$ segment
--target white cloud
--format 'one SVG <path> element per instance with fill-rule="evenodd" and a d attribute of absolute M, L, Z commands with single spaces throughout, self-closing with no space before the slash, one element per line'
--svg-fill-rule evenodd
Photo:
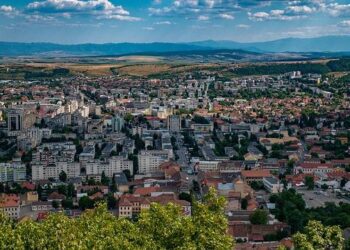
<path fill-rule="evenodd" d="M 102 16 L 104 17 L 99 17 L 96 19 L 109 19 L 123 21 L 132 21 L 130 22 L 136 21 L 140 21 L 141 19 L 141 18 L 129 16 L 116 14 L 111 14 L 113 15 Z"/>
<path fill-rule="evenodd" d="M 154 27 L 143 27 L 143 30 L 152 31 L 154 30 Z"/>
<path fill-rule="evenodd" d="M 345 20 L 341 21 L 338 25 L 340 27 L 350 28 L 350 20 Z"/>
<path fill-rule="evenodd" d="M 215 0 L 205 0 L 206 5 L 210 8 L 213 8 L 216 2 Z"/>
<path fill-rule="evenodd" d="M 250 28 L 250 25 L 244 24 L 240 24 L 236 25 L 236 27 L 242 29 L 246 29 Z"/>
<path fill-rule="evenodd" d="M 193 13 L 199 13 L 197 14 L 208 16 L 210 19 L 218 17 L 222 14 L 233 13 L 237 11 L 241 11 L 246 8 L 251 8 L 259 6 L 259 7 L 268 5 L 271 2 L 268 0 L 171 0 L 173 1 L 168 1 L 169 3 L 157 8 L 153 6 L 148 9 L 150 15 L 161 16 L 182 16 L 188 19 L 193 19 Z M 164 3 L 167 1 L 161 1 Z M 228 14 L 232 16 L 232 14 Z"/>
<path fill-rule="evenodd" d="M 15 8 L 11 6 L 7 5 L 3 5 L 1 6 L 0 7 L 0 11 L 5 13 L 9 13 L 15 11 Z"/>
<path fill-rule="evenodd" d="M 334 3 L 330 3 L 325 10 L 327 12 L 332 16 L 349 16 L 350 14 L 350 4 L 344 4 Z"/>
<path fill-rule="evenodd" d="M 199 17 L 198 15 L 198 20 L 201 21 L 205 21 L 209 20 L 209 17 L 204 15 L 200 15 Z"/>
<path fill-rule="evenodd" d="M 199 5 L 199 0 L 175 0 L 173 3 L 174 6 L 179 7 L 195 7 Z"/>
<path fill-rule="evenodd" d="M 169 21 L 160 21 L 155 23 L 157 25 L 170 25 L 173 23 Z"/>
<path fill-rule="evenodd" d="M 42 1 L 36 1 L 28 4 L 26 10 L 27 13 L 34 13 L 37 15 L 48 15 L 63 14 L 72 16 L 76 14 L 83 15 L 91 15 L 95 16 L 99 19 L 113 19 L 127 21 L 135 21 L 140 20 L 139 18 L 130 16 L 130 13 L 121 6 L 119 5 L 115 5 L 109 0 L 46 0 Z"/>
<path fill-rule="evenodd" d="M 9 17 L 14 17 L 14 16 L 19 14 L 19 12 L 13 7 L 9 5 L 3 5 L 1 6 L 0 7 L 0 14 L 3 14 Z"/>
<path fill-rule="evenodd" d="M 223 19 L 232 20 L 235 18 L 233 15 L 226 13 L 222 13 L 218 15 Z"/>
<path fill-rule="evenodd" d="M 275 9 L 268 12 L 258 12 L 254 13 L 248 12 L 248 17 L 249 19 L 255 21 L 259 21 L 274 20 L 289 21 L 299 19 L 307 17 L 306 13 L 302 12 L 299 8 L 295 13 L 295 11 L 279 9 Z"/>
<path fill-rule="evenodd" d="M 270 17 L 269 13 L 265 12 L 258 12 L 254 13 L 248 12 L 248 15 L 249 19 L 257 21 L 262 21 L 266 20 Z"/>
<path fill-rule="evenodd" d="M 287 7 L 287 11 L 298 14 L 310 14 L 316 11 L 316 8 L 309 7 L 309 6 L 304 5 L 302 6 L 291 6 Z"/>
<path fill-rule="evenodd" d="M 45 16 L 34 14 L 30 15 L 26 15 L 24 16 L 27 21 L 34 22 L 45 22 L 49 23 L 49 22 L 51 23 L 57 20 L 54 17 L 50 16 Z"/>
<path fill-rule="evenodd" d="M 152 8 L 148 8 L 149 13 L 152 15 L 163 15 L 171 12 L 172 10 L 172 9 L 167 7 L 159 8 L 154 8 L 150 7 Z"/>

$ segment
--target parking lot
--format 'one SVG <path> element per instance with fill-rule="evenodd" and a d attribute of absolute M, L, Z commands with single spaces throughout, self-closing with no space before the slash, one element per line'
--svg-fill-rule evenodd
<path fill-rule="evenodd" d="M 350 203 L 350 201 L 346 199 L 337 197 L 336 194 L 331 192 L 332 191 L 327 191 L 323 192 L 322 190 L 297 190 L 303 197 L 305 201 L 307 209 L 308 208 L 313 208 L 323 206 L 327 202 L 332 202 L 336 204 L 339 204 L 339 202 L 348 203 Z"/>

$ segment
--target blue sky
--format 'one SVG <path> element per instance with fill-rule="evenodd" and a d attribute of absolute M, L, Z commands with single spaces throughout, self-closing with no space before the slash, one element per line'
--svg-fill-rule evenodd
<path fill-rule="evenodd" d="M 350 35 L 350 0 L 0 0 L 0 41 L 37 42 L 76 43 L 138 42 L 178 42 L 195 41 L 211 39 L 216 40 L 231 40 L 243 42 L 265 41 L 288 37 L 314 37 L 328 35 Z"/>

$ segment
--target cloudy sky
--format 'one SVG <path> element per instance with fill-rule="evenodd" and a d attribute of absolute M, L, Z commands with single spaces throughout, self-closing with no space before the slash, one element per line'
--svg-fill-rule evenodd
<path fill-rule="evenodd" d="M 328 35 L 350 35 L 350 0 L 0 0 L 0 41 L 39 42 L 74 43 L 85 43 L 92 42 L 96 43 L 117 42 L 176 42 L 195 41 L 211 39 L 218 40 L 231 40 L 244 42 L 263 41 L 289 37 L 312 37 Z"/>

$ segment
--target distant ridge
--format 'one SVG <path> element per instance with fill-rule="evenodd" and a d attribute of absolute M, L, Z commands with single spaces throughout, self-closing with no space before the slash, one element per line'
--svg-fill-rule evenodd
<path fill-rule="evenodd" d="M 217 48 L 236 49 L 240 49 L 258 52 L 350 52 L 350 36 L 322 36 L 324 37 L 308 38 L 288 38 L 270 41 L 263 42 L 247 43 L 240 43 L 232 41 L 213 41 L 213 40 L 194 42 L 190 44 L 196 45 Z"/>
<path fill-rule="evenodd" d="M 239 50 L 243 53 L 251 52 L 262 53 L 301 52 L 301 53 L 314 52 L 327 52 L 331 53 L 342 52 L 350 52 L 350 36 L 326 36 L 314 38 L 288 38 L 271 41 L 248 43 L 242 43 L 231 41 L 216 41 L 212 40 L 184 43 L 164 43 L 160 42 L 148 43 L 117 43 L 95 44 L 84 44 L 68 45 L 49 43 L 29 43 L 7 42 L 0 42 L 0 56 L 88 56 L 121 55 L 143 53 L 141 54 L 154 53 L 172 53 L 176 52 L 180 53 L 191 53 L 191 51 L 231 50 Z"/>
<path fill-rule="evenodd" d="M 211 50 L 214 48 L 204 48 L 204 47 L 195 45 L 178 43 L 117 43 L 95 44 L 84 44 L 68 45 L 49 43 L 22 43 L 0 42 L 0 55 L 5 56 L 30 56 L 60 55 L 86 56 L 111 55 L 119 55 L 140 53 L 155 52 L 189 51 L 206 49 L 207 50 Z"/>

